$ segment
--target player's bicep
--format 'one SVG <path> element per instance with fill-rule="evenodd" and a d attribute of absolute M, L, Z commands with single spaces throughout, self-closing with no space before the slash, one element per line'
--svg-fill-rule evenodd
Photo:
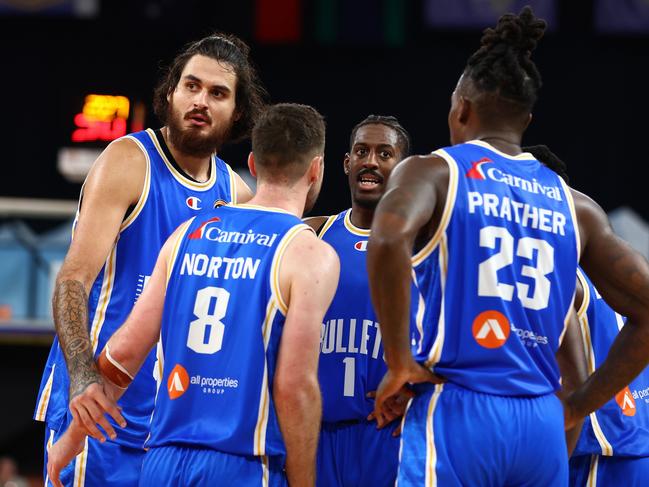
<path fill-rule="evenodd" d="M 649 264 L 645 258 L 625 241 L 615 234 L 606 215 L 600 207 L 590 200 L 581 200 L 578 205 L 578 212 L 584 246 L 580 263 L 608 304 L 620 314 L 632 318 L 638 317 L 649 312 Z"/>
<path fill-rule="evenodd" d="M 111 150 L 109 146 L 96 162 L 91 171 L 84 186 L 82 203 L 69 250 L 59 275 L 61 279 L 73 279 L 81 281 L 88 288 L 106 261 L 119 233 L 122 222 L 129 207 L 138 198 L 142 188 L 144 166 L 135 164 L 131 171 L 123 172 L 124 161 L 116 159 L 130 154 L 131 159 L 137 158 L 139 153 L 134 153 L 132 148 L 124 149 L 120 147 Z"/>
<path fill-rule="evenodd" d="M 445 162 L 439 162 L 437 157 L 433 158 L 416 156 L 407 158 L 396 167 L 389 179 L 386 191 L 378 205 L 372 227 L 372 233 L 375 240 L 379 236 L 393 236 L 398 239 L 402 235 L 414 236 L 433 216 L 438 195 L 437 186 L 441 171 L 446 170 Z"/>
<path fill-rule="evenodd" d="M 314 374 L 317 369 L 319 346 L 322 321 L 334 295 L 338 281 L 339 269 L 338 257 L 328 244 L 318 240 L 313 234 L 302 232 L 306 235 L 298 235 L 286 251 L 280 271 L 280 280 L 284 280 L 289 289 L 287 297 L 288 309 L 281 342 L 277 368 L 279 374 L 288 380 L 307 374 Z"/>

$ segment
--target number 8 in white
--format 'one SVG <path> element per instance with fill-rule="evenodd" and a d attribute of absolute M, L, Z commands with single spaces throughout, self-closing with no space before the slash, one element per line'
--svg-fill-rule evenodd
<path fill-rule="evenodd" d="M 203 354 L 212 354 L 217 352 L 221 349 L 225 327 L 221 320 L 225 317 L 230 295 L 228 291 L 222 288 L 214 287 L 210 286 L 202 289 L 197 292 L 194 306 L 194 314 L 197 318 L 190 323 L 187 341 L 187 346 L 195 352 Z M 213 298 L 215 301 L 215 305 L 212 313 L 210 313 L 210 306 Z"/>

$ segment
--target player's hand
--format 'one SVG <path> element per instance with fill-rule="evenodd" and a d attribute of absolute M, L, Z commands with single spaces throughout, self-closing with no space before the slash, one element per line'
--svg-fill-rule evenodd
<path fill-rule="evenodd" d="M 60 480 L 60 473 L 77 455 L 83 451 L 86 436 L 80 428 L 75 428 L 74 422 L 55 444 L 48 448 L 48 453 L 47 474 L 50 480 L 55 487 L 64 487 Z"/>
<path fill-rule="evenodd" d="M 444 382 L 444 379 L 419 364 L 412 359 L 406 361 L 404 366 L 397 369 L 389 369 L 383 378 L 376 392 L 376 396 L 374 413 L 379 429 L 391 421 L 390 405 L 395 405 L 390 400 L 395 401 L 398 396 L 408 384 L 412 384 L 428 382 L 436 384 Z"/>
<path fill-rule="evenodd" d="M 415 393 L 409 387 L 404 386 L 394 395 L 388 398 L 384 404 L 384 417 L 387 422 L 383 425 L 379 425 L 377 420 L 377 428 L 380 429 L 397 419 L 401 418 L 405 413 L 408 404 L 411 398 L 415 396 Z M 376 415 L 374 411 L 367 417 L 368 421 L 376 420 Z M 400 423 L 393 433 L 393 436 L 399 436 L 401 428 Z M 376 391 L 368 392 L 367 397 L 372 398 L 376 398 Z"/>
<path fill-rule="evenodd" d="M 116 432 L 104 414 L 108 414 L 122 427 L 126 427 L 126 422 L 121 414 L 113 395 L 111 386 L 100 380 L 89 385 L 80 393 L 71 399 L 69 407 L 73 418 L 78 425 L 83 429 L 84 433 L 103 443 L 106 439 L 103 434 L 97 427 L 97 424 L 101 426 L 111 439 L 116 438 Z"/>

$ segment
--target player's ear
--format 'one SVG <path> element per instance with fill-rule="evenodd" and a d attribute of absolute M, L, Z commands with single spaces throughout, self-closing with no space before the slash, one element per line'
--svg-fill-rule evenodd
<path fill-rule="evenodd" d="M 324 159 L 322 155 L 319 155 L 314 157 L 311 161 L 309 169 L 309 183 L 314 183 L 319 180 L 322 176 L 324 165 Z"/>
<path fill-rule="evenodd" d="M 347 175 L 349 175 L 350 171 L 350 167 L 351 163 L 350 158 L 350 154 L 348 153 L 346 153 L 344 157 L 343 164 L 344 169 L 344 173 Z"/>
<path fill-rule="evenodd" d="M 458 120 L 462 125 L 466 125 L 467 121 L 468 121 L 471 114 L 474 109 L 474 107 L 471 101 L 463 96 L 460 96 L 458 102 L 459 106 L 458 107 L 457 116 Z"/>
<path fill-rule="evenodd" d="M 255 160 L 253 152 L 250 152 L 248 158 L 248 166 L 250 174 L 254 177 L 257 178 L 257 173 Z"/>
<path fill-rule="evenodd" d="M 532 113 L 530 113 L 527 118 L 524 128 L 524 129 L 528 129 L 527 128 L 531 122 L 533 117 Z"/>

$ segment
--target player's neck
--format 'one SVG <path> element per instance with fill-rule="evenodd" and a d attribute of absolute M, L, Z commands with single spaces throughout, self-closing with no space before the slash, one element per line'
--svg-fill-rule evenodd
<path fill-rule="evenodd" d="M 303 216 L 306 198 L 306 191 L 300 191 L 293 188 L 288 188 L 284 186 L 265 184 L 258 184 L 255 194 L 251 200 L 247 204 L 281 209 L 293 214 L 301 218 Z"/>
<path fill-rule="evenodd" d="M 521 134 L 510 132 L 512 131 L 481 131 L 474 136 L 473 139 L 484 141 L 505 154 L 513 155 L 517 155 L 521 153 Z"/>
<path fill-rule="evenodd" d="M 210 175 L 210 167 L 211 155 L 200 157 L 191 156 L 184 153 L 174 146 L 169 137 L 167 127 L 162 128 L 163 137 L 168 148 L 176 162 L 185 173 L 198 182 L 204 182 L 208 180 Z"/>
<path fill-rule="evenodd" d="M 375 207 L 371 208 L 364 207 L 354 203 L 352 203 L 352 209 L 350 217 L 351 223 L 356 227 L 362 229 L 370 229 L 375 211 Z"/>

